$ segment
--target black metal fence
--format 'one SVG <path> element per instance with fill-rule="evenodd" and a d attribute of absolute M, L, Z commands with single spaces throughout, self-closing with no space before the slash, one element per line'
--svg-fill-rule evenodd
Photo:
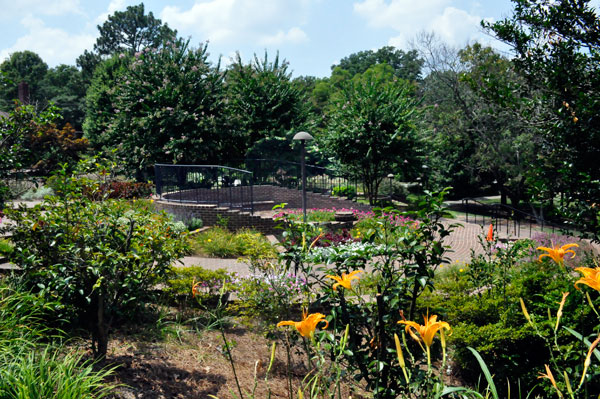
<path fill-rule="evenodd" d="M 254 183 L 258 185 L 266 184 L 289 188 L 301 189 L 302 176 L 301 175 L 301 164 L 296 162 L 267 159 L 246 159 L 244 162 L 247 170 L 252 172 L 254 177 Z M 307 187 L 307 191 L 325 194 L 333 194 L 340 191 L 343 187 L 353 187 L 356 194 L 359 191 L 360 185 L 358 181 L 334 169 L 311 165 L 306 165 Z"/>
<path fill-rule="evenodd" d="M 164 200 L 185 203 L 190 203 L 223 206 L 253 212 L 253 177 L 251 171 L 216 165 L 179 165 L 155 164 L 155 182 L 157 195 Z"/>
<path fill-rule="evenodd" d="M 522 237 L 523 236 L 533 237 L 533 234 L 544 232 L 549 232 L 553 233 L 558 232 L 575 233 L 574 228 L 564 223 L 554 222 L 550 222 L 508 205 L 500 204 L 496 203 L 492 204 L 486 204 L 473 198 L 464 198 L 462 201 L 462 209 L 465 213 L 465 221 L 468 223 L 481 224 L 483 227 L 491 222 L 499 233 L 504 233 L 508 236 Z"/>

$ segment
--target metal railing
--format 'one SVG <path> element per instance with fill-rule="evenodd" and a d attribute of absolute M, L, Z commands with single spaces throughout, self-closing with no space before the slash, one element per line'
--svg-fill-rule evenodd
<path fill-rule="evenodd" d="M 468 223 L 480 224 L 483 226 L 491 222 L 499 233 L 505 232 L 507 236 L 511 236 L 521 237 L 527 235 L 530 239 L 534 233 L 562 231 L 574 231 L 573 227 L 561 222 L 548 221 L 508 205 L 500 204 L 496 203 L 492 204 L 485 204 L 473 198 L 462 198 L 462 209 L 465 213 L 465 221 Z"/>
<path fill-rule="evenodd" d="M 183 165 L 155 164 L 155 176 L 156 194 L 163 200 L 176 202 L 225 206 L 254 213 L 253 186 L 253 176 L 251 171 L 216 165 Z"/>
<path fill-rule="evenodd" d="M 301 164 L 296 162 L 268 159 L 245 159 L 245 168 L 253 173 L 255 185 L 266 184 L 289 188 L 301 189 Z M 306 165 L 307 183 L 306 191 L 330 195 L 338 189 L 342 187 L 352 186 L 358 194 L 360 184 L 356 179 L 352 179 L 337 170 L 313 165 Z"/>

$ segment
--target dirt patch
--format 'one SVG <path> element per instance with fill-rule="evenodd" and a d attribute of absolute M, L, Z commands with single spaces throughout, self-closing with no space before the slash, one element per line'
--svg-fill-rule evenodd
<path fill-rule="evenodd" d="M 104 364 L 118 366 L 109 382 L 120 384 L 115 398 L 130 399 L 144 398 L 151 399 L 176 398 L 197 399 L 207 399 L 211 394 L 221 399 L 231 399 L 239 397 L 234 375 L 223 346 L 223 342 L 219 331 L 214 330 L 198 332 L 180 329 L 177 326 L 160 337 L 118 332 L 114 334 L 110 343 L 108 356 Z M 265 376 L 269 362 L 272 343 L 259 334 L 237 324 L 227 329 L 226 338 L 232 345 L 232 354 L 239 382 L 245 398 L 251 398 L 254 390 L 254 398 L 267 398 L 269 389 L 273 399 L 290 397 L 289 392 L 287 352 L 284 344 L 278 344 L 273 366 L 266 382 Z M 297 391 L 308 371 L 305 355 L 292 351 L 289 371 L 292 381 L 293 399 L 297 398 Z M 342 397 L 348 397 L 350 393 L 349 384 L 344 383 Z M 354 393 L 353 398 L 359 399 L 363 397 Z"/>

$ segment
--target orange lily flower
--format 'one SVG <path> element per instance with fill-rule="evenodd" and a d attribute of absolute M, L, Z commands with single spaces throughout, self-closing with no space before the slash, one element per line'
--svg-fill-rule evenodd
<path fill-rule="evenodd" d="M 398 321 L 398 324 L 406 324 L 406 331 L 410 334 L 412 338 L 418 342 L 423 341 L 428 348 L 432 346 L 433 339 L 436 333 L 443 328 L 450 330 L 450 326 L 447 322 L 437 321 L 437 315 L 433 315 L 428 317 L 424 315 L 425 324 L 421 325 L 412 321 L 403 321 L 405 320 Z M 420 335 L 418 336 L 414 333 L 416 332 Z"/>
<path fill-rule="evenodd" d="M 317 325 L 321 322 L 325 323 L 325 328 L 327 328 L 329 323 L 325 319 L 325 315 L 318 313 L 307 314 L 307 312 L 303 310 L 303 320 L 298 322 L 294 321 L 282 321 L 277 324 L 277 327 L 285 326 L 289 325 L 294 326 L 301 335 L 302 336 L 308 338 L 312 338 Z"/>
<path fill-rule="evenodd" d="M 547 251 L 547 254 L 543 254 L 539 256 L 539 261 L 541 261 L 543 257 L 550 257 L 558 264 L 563 264 L 564 260 L 564 256 L 568 253 L 572 254 L 571 259 L 576 255 L 574 250 L 568 248 L 578 247 L 578 244 L 572 243 L 571 244 L 567 244 L 560 247 L 556 246 L 552 248 L 544 247 L 538 247 L 535 249 L 540 250 Z"/>
<path fill-rule="evenodd" d="M 327 277 L 337 281 L 338 282 L 333 285 L 333 290 L 336 291 L 338 286 L 341 286 L 349 290 L 353 287 L 351 287 L 351 282 L 353 279 L 357 279 L 358 281 L 359 277 L 355 275 L 361 272 L 361 270 L 357 270 L 348 274 L 344 273 L 343 272 L 341 277 L 337 276 L 329 275 L 325 276 Z"/>
<path fill-rule="evenodd" d="M 493 224 L 490 224 L 489 227 L 488 232 L 486 236 L 486 241 L 490 242 L 493 241 Z"/>
<path fill-rule="evenodd" d="M 584 284 L 596 290 L 600 291 L 600 267 L 592 268 L 582 267 L 574 269 L 585 276 L 578 280 L 575 284 L 575 288 L 579 290 L 578 284 Z"/>
<path fill-rule="evenodd" d="M 425 323 L 423 326 L 413 321 L 403 321 L 405 320 L 398 321 L 398 324 L 406 324 L 405 330 L 411 335 L 411 337 L 421 345 L 421 341 L 425 344 L 428 363 L 429 368 L 431 364 L 430 357 L 430 350 L 435 334 L 442 329 L 450 330 L 450 326 L 447 322 L 437 321 L 437 315 L 427 316 L 423 315 Z M 414 333 L 418 333 L 418 336 Z"/>

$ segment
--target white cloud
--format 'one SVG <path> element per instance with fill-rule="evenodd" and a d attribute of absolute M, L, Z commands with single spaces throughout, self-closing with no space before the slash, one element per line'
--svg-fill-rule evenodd
<path fill-rule="evenodd" d="M 247 43 L 258 43 L 262 45 L 280 45 L 284 43 L 298 43 L 305 42 L 308 38 L 306 34 L 299 26 L 305 22 L 309 9 L 315 0 L 304 0 L 297 2 L 286 0 L 199 0 L 189 9 L 172 6 L 165 6 L 160 15 L 161 19 L 184 35 L 193 35 L 196 39 L 209 41 L 216 44 Z"/>
<path fill-rule="evenodd" d="M 365 0 L 354 3 L 354 12 L 365 19 L 370 27 L 378 29 L 391 29 L 397 33 L 390 38 L 388 44 L 405 49 L 418 31 L 433 31 L 450 44 L 460 46 L 474 40 L 488 41 L 480 28 L 480 22 L 483 18 L 467 11 L 450 6 L 450 0 Z"/>
<path fill-rule="evenodd" d="M 78 0 L 47 0 L 43 1 L 37 0 L 13 0 L 11 1 L 1 1 L 0 6 L 2 10 L 0 19 L 11 19 L 26 13 L 57 16 L 61 15 L 74 14 L 85 15 Z"/>
<path fill-rule="evenodd" d="M 304 31 L 297 27 L 294 27 L 286 32 L 280 30 L 274 35 L 269 35 L 265 36 L 259 40 L 259 44 L 267 46 L 276 46 L 280 45 L 284 43 L 302 43 L 308 41 L 308 37 Z"/>
<path fill-rule="evenodd" d="M 96 19 L 96 24 L 101 25 L 106 21 L 107 21 L 109 16 L 113 14 L 117 11 L 124 11 L 128 4 L 127 0 L 111 0 L 107 8 L 107 11 L 99 15 Z"/>
<path fill-rule="evenodd" d="M 0 50 L 0 60 L 4 60 L 16 51 L 30 50 L 36 53 L 48 64 L 52 66 L 63 63 L 68 64 L 74 64 L 75 59 L 87 48 L 91 48 L 96 39 L 93 35 L 83 34 L 70 34 L 63 30 L 55 28 L 47 27 L 41 19 L 28 16 L 21 20 L 21 24 L 28 30 L 28 33 L 17 39 L 13 46 Z"/>

